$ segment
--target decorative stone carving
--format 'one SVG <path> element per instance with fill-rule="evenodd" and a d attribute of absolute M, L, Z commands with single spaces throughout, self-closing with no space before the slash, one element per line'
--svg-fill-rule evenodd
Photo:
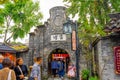
<path fill-rule="evenodd" d="M 51 21 L 50 25 L 51 25 L 53 30 L 51 30 L 55 33 L 62 33 L 63 25 L 63 24 L 66 20 L 66 16 L 65 13 L 66 15 L 65 9 L 67 8 L 60 6 L 59 7 L 55 7 L 50 10 L 50 21 L 51 19 L 50 23 Z"/>

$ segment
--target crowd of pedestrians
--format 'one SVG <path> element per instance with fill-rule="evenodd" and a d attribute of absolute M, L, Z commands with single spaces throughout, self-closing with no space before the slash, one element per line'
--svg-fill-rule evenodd
<path fill-rule="evenodd" d="M 65 63 L 64 59 L 58 59 L 60 60 L 54 59 L 53 60 L 51 63 L 51 68 L 53 77 L 59 76 L 62 80 L 63 79 L 65 75 Z M 73 78 L 71 79 L 75 78 L 75 74 L 76 70 L 75 65 L 73 65 L 70 61 L 68 66 L 67 70 L 68 69 L 67 73 L 67 77 L 69 78 Z"/>
<path fill-rule="evenodd" d="M 40 68 L 39 64 L 40 65 L 42 61 L 42 57 L 38 57 L 34 58 L 36 59 L 32 67 L 32 68 L 29 78 L 28 75 L 28 69 L 26 65 L 24 65 L 24 62 L 22 58 L 18 58 L 16 59 L 16 63 L 12 62 L 9 58 L 4 58 L 1 54 L 0 56 L 0 80 L 41 80 L 41 73 L 39 72 L 41 72 Z"/>
<path fill-rule="evenodd" d="M 64 60 L 60 59 L 59 60 L 53 59 L 53 61 L 51 63 L 52 74 L 55 78 L 57 75 L 61 78 L 63 78 L 65 74 L 65 64 Z"/>
<path fill-rule="evenodd" d="M 51 68 L 53 77 L 59 76 L 62 80 L 65 74 L 65 63 L 64 59 L 58 59 L 60 60 L 54 59 L 53 60 L 51 63 Z M 76 77 L 75 76 L 75 73 L 76 69 L 74 65 L 70 62 L 68 66 L 68 68 L 67 77 L 72 78 Z"/>
<path fill-rule="evenodd" d="M 16 63 L 12 62 L 9 58 L 4 58 L 1 54 L 0 57 L 0 80 L 41 80 L 41 70 L 40 66 L 42 62 L 42 57 L 36 57 L 34 58 L 34 62 L 33 66 L 29 67 L 31 68 L 31 71 L 29 77 L 28 76 L 29 72 L 27 67 L 28 66 L 24 65 L 24 62 L 22 58 L 18 58 L 16 59 Z M 58 59 L 60 60 L 53 59 L 53 61 L 51 63 L 51 68 L 53 77 L 59 76 L 62 80 L 63 79 L 65 74 L 65 61 L 62 59 Z M 75 77 L 75 70 L 76 70 L 74 65 L 71 63 L 69 63 L 68 68 L 67 76 L 70 78 Z"/>

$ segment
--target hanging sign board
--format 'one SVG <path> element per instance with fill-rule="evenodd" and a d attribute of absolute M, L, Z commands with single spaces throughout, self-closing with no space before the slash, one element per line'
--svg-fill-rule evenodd
<path fill-rule="evenodd" d="M 64 58 L 69 57 L 69 54 L 62 54 L 56 53 L 58 54 L 52 54 L 52 57 L 57 59 L 58 58 Z"/>
<path fill-rule="evenodd" d="M 72 50 L 76 50 L 76 32 L 74 31 L 72 31 Z"/>
<path fill-rule="evenodd" d="M 116 47 L 114 47 L 114 60 L 115 62 L 114 61 L 115 65 L 115 72 L 116 74 L 120 74 L 120 46 Z"/>

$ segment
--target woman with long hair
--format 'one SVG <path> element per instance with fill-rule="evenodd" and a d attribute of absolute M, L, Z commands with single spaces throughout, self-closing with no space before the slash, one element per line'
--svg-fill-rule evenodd
<path fill-rule="evenodd" d="M 16 75 L 16 80 L 22 80 L 26 78 L 27 78 L 28 74 L 28 70 L 26 65 L 23 64 L 23 59 L 22 58 L 18 58 L 16 61 L 16 66 L 14 70 Z"/>

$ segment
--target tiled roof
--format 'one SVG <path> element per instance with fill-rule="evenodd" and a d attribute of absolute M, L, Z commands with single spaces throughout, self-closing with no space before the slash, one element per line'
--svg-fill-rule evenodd
<path fill-rule="evenodd" d="M 16 50 L 15 50 L 7 45 L 2 43 L 0 43 L 0 52 L 7 52 L 16 53 Z"/>
<path fill-rule="evenodd" d="M 120 13 L 115 13 L 117 14 L 111 14 L 109 15 L 111 19 L 105 26 L 104 31 L 108 33 L 113 32 L 120 32 Z"/>
<path fill-rule="evenodd" d="M 25 52 L 29 50 L 28 46 L 22 44 L 18 44 L 14 45 L 12 43 L 11 48 L 12 48 L 18 52 Z"/>

